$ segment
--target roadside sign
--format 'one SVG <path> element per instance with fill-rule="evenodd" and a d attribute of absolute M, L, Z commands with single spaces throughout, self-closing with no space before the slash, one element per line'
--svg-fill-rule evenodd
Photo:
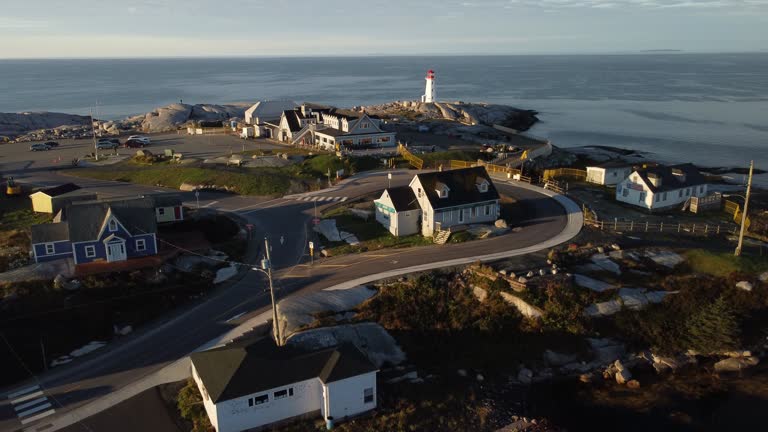
<path fill-rule="evenodd" d="M 195 190 L 195 196 L 196 198 L 199 197 L 199 190 Z"/>
<path fill-rule="evenodd" d="M 390 173 L 387 174 L 389 180 L 393 179 L 392 178 L 392 174 Z"/>
<path fill-rule="evenodd" d="M 314 225 L 318 225 L 320 223 L 320 219 L 316 217 L 312 219 L 312 221 Z"/>
<path fill-rule="evenodd" d="M 310 250 L 314 249 L 314 245 L 312 241 L 311 242 L 310 240 L 309 245 Z"/>

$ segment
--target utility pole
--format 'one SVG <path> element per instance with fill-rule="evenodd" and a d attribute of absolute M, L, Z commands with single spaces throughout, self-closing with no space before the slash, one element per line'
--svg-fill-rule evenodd
<path fill-rule="evenodd" d="M 98 149 L 96 140 L 96 136 L 94 126 L 93 110 L 91 107 L 90 111 L 90 115 L 92 132 L 92 138 L 94 147 L 95 155 L 95 160 L 98 161 Z"/>
<path fill-rule="evenodd" d="M 261 266 L 265 268 L 268 277 L 271 299 L 273 315 L 273 333 L 278 346 L 282 345 L 279 328 L 275 297 L 272 275 L 272 267 L 269 243 L 267 238 L 265 235 L 265 253 L 266 259 Z"/>
<path fill-rule="evenodd" d="M 41 349 L 43 366 L 44 366 L 44 370 L 48 371 L 48 366 L 46 358 L 45 348 L 44 345 L 43 339 L 41 336 L 40 341 L 40 345 Z"/>
<path fill-rule="evenodd" d="M 748 210 L 748 206 L 751 190 L 754 163 L 753 159 L 750 163 L 750 167 L 748 179 L 747 187 L 741 221 L 740 231 L 737 248 L 735 250 L 735 256 L 740 256 L 742 251 L 743 241 L 746 225 L 747 216 Z"/>

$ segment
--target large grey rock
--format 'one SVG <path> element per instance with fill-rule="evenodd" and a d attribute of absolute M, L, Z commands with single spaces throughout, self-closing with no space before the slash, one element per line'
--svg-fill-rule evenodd
<path fill-rule="evenodd" d="M 546 363 L 552 366 L 563 366 L 570 363 L 575 362 L 578 358 L 578 354 L 564 354 L 555 352 L 548 349 L 544 351 L 543 357 Z"/>
<path fill-rule="evenodd" d="M 602 292 L 616 289 L 617 287 L 613 285 L 579 274 L 574 274 L 574 282 L 579 286 L 598 292 Z"/>
<path fill-rule="evenodd" d="M 620 288 L 619 291 L 619 296 L 625 307 L 635 310 L 639 310 L 645 307 L 649 302 L 644 289 L 638 288 Z"/>
<path fill-rule="evenodd" d="M 524 384 L 531 384 L 533 376 L 533 372 L 529 369 L 525 368 L 521 368 L 519 372 L 517 377 L 518 381 L 519 381 Z"/>
<path fill-rule="evenodd" d="M 620 300 L 615 299 L 604 302 L 596 303 L 589 306 L 584 310 L 584 315 L 591 317 L 603 317 L 612 315 L 619 312 L 622 308 L 622 304 Z"/>
<path fill-rule="evenodd" d="M 0 113 L 0 135 L 13 137 L 35 131 L 57 128 L 63 126 L 86 126 L 90 127 L 90 117 L 63 113 L 49 112 L 24 112 L 20 113 Z"/>
<path fill-rule="evenodd" d="M 524 316 L 528 318 L 539 318 L 543 316 L 544 312 L 540 309 L 534 306 L 529 304 L 520 298 L 514 295 L 504 292 L 500 292 L 502 299 L 507 303 L 517 308 L 520 313 Z"/>
<path fill-rule="evenodd" d="M 756 357 L 734 357 L 725 359 L 718 362 L 714 364 L 715 371 L 720 372 L 737 372 L 748 368 L 756 365 L 759 363 L 759 359 Z"/>
<path fill-rule="evenodd" d="M 759 280 L 762 282 L 768 282 L 768 271 L 766 271 L 759 275 Z"/>
<path fill-rule="evenodd" d="M 621 385 L 623 385 L 627 383 L 632 377 L 632 376 L 629 370 L 625 369 L 616 372 L 615 377 L 616 382 Z"/>
<path fill-rule="evenodd" d="M 592 262 L 603 270 L 613 273 L 617 275 L 621 275 L 621 271 L 620 266 L 609 258 L 604 254 L 600 253 L 592 256 L 591 259 Z"/>
<path fill-rule="evenodd" d="M 741 281 L 736 284 L 736 288 L 738 288 L 745 291 L 752 291 L 753 287 L 753 284 L 747 281 Z"/>

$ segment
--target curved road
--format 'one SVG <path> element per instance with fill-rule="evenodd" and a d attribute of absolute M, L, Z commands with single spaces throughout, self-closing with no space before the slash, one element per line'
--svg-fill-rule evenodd
<path fill-rule="evenodd" d="M 371 252 L 316 260 L 314 266 L 309 266 L 307 253 L 308 229 L 315 207 L 314 196 L 339 201 L 383 189 L 386 185 L 386 173 L 378 172 L 347 180 L 335 187 L 304 196 L 266 200 L 261 198 L 201 193 L 199 205 L 238 213 L 254 225 L 254 237 L 260 239 L 266 236 L 270 238 L 278 297 L 332 287 L 343 288 L 394 275 L 475 261 L 479 259 L 490 260 L 537 251 L 567 241 L 578 233 L 581 225 L 578 208 L 566 198 L 542 194 L 542 189 L 496 181 L 499 192 L 516 198 L 525 217 L 517 224 L 522 230 L 499 237 L 458 244 Z M 269 301 L 265 279 L 260 272 L 250 271 L 239 281 L 215 292 L 203 301 L 175 312 L 173 316 L 108 345 L 103 351 L 0 392 L 0 431 L 29 430 L 55 430 L 115 403 L 118 392 L 150 376 L 209 342 L 215 340 L 268 309 Z M 57 413 L 22 426 L 7 395 L 18 389 L 38 385 Z M 154 188 L 128 184 L 77 179 L 79 185 L 112 195 L 129 195 L 161 191 Z M 67 179 L 51 171 L 41 170 L 26 176 L 22 169 L 14 174 L 18 180 L 45 185 L 57 184 Z M 393 174 L 392 186 L 407 184 L 414 171 L 398 171 Z M 193 207 L 198 205 L 193 195 L 185 194 L 185 203 Z M 317 201 L 318 211 L 329 205 L 329 201 Z M 86 422 L 80 422 L 83 431 L 89 430 Z"/>

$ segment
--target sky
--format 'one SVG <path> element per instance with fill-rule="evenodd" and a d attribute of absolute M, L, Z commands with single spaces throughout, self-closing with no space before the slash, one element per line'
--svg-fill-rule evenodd
<path fill-rule="evenodd" d="M 629 53 L 650 50 L 680 50 L 688 52 L 735 52 L 768 51 L 768 0 L 452 0 L 424 1 L 402 0 L 229 0 L 223 1 L 201 0 L 3 0 L 3 11 L 0 17 L 0 58 L 114 58 L 118 57 L 400 55 Z"/>

